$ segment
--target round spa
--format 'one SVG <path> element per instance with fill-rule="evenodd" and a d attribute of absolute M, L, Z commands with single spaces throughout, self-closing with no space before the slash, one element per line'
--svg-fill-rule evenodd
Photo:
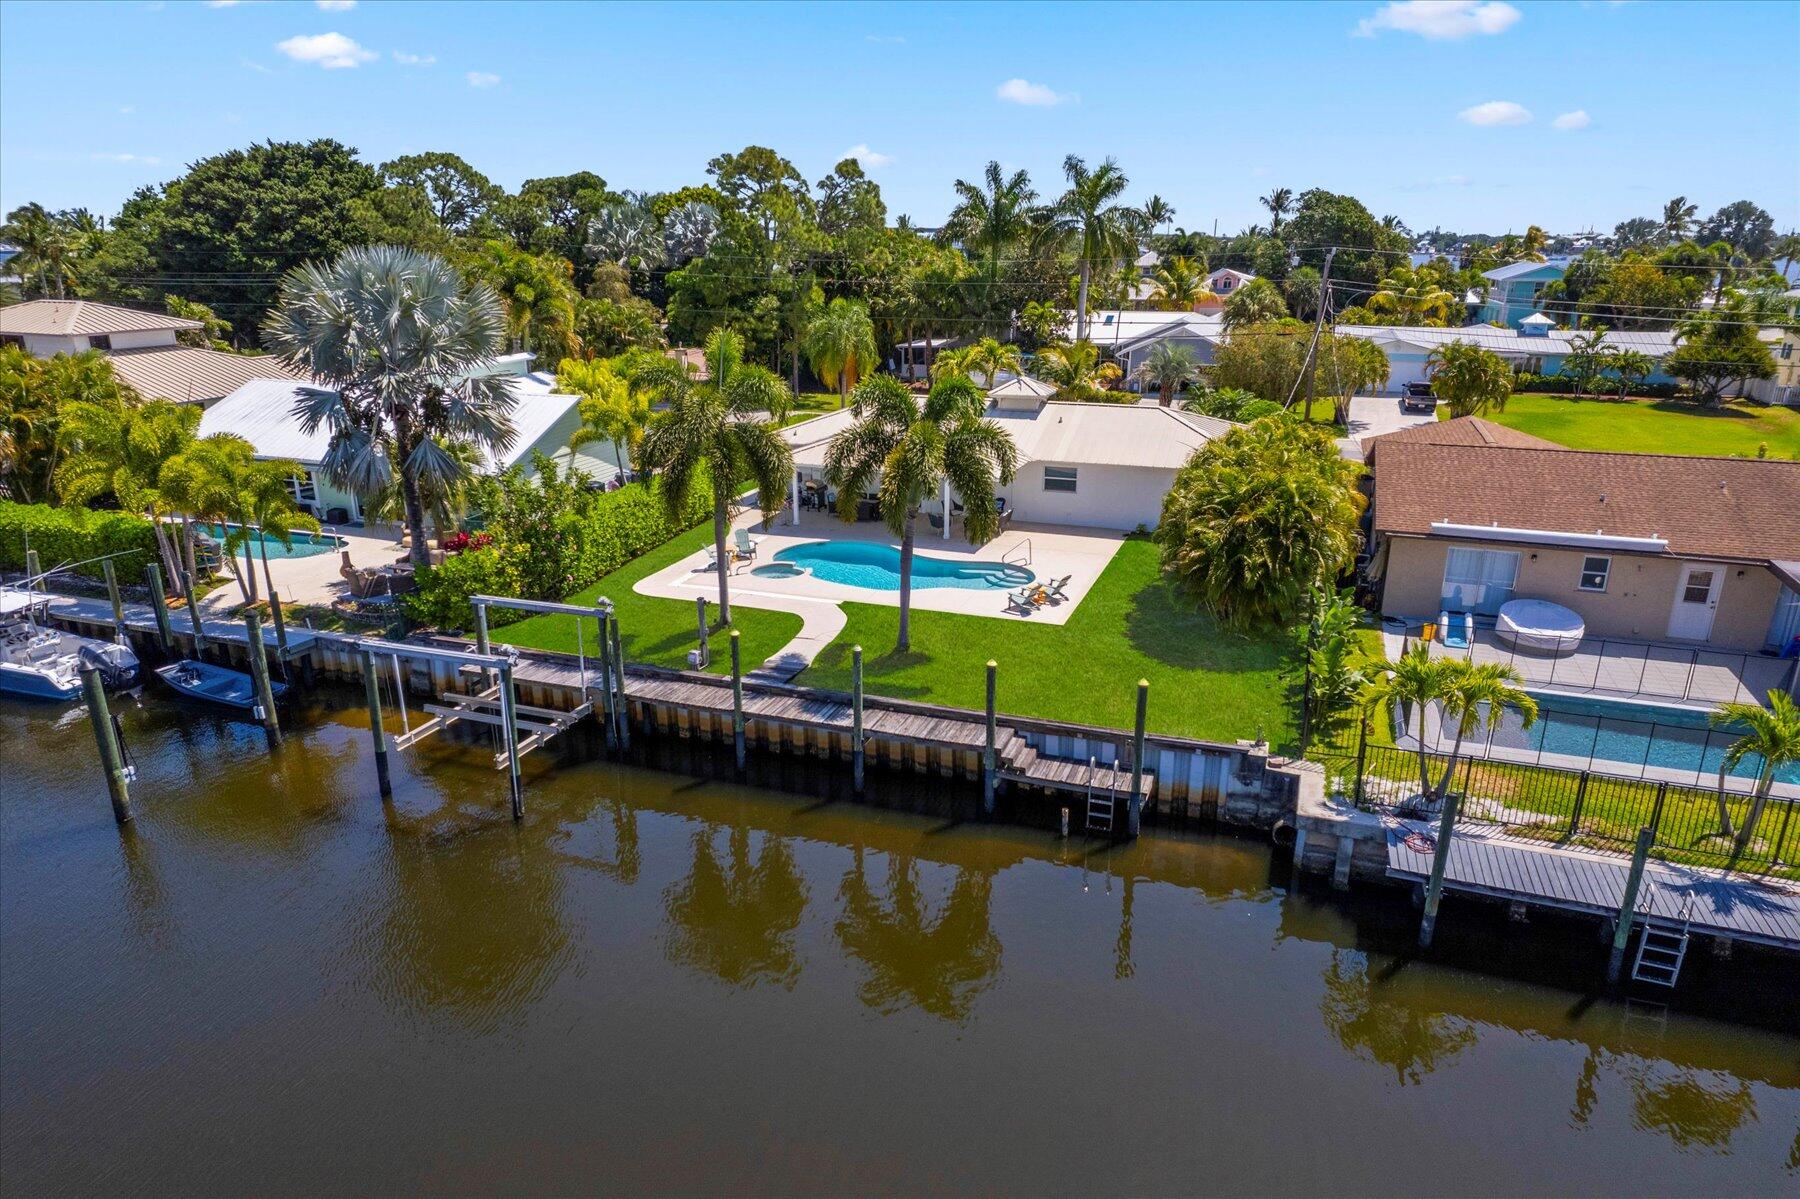
<path fill-rule="evenodd" d="M 1511 600 L 1501 606 L 1496 616 L 1496 634 L 1501 641 L 1519 649 L 1527 649 L 1555 653 L 1574 650 L 1585 635 L 1585 625 L 1579 614 L 1565 606 L 1538 599 Z"/>

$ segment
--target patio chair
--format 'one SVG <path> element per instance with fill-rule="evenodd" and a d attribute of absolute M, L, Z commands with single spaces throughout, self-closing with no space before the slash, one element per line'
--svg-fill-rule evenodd
<path fill-rule="evenodd" d="M 1066 588 L 1072 579 L 1072 575 L 1065 575 L 1061 579 L 1052 581 L 1046 586 L 1046 599 L 1052 602 L 1060 602 L 1067 598 Z"/>
<path fill-rule="evenodd" d="M 752 538 L 747 529 L 739 528 L 734 531 L 734 550 L 740 558 L 755 559 L 757 555 L 757 541 Z"/>
<path fill-rule="evenodd" d="M 1007 592 L 1007 611 L 1016 609 L 1028 614 L 1032 613 L 1046 601 L 1047 592 L 1043 584 L 1034 583 Z"/>

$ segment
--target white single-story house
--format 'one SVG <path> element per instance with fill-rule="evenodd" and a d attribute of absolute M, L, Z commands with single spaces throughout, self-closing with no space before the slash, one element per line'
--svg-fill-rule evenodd
<path fill-rule="evenodd" d="M 227 433 L 243 437 L 255 447 L 257 458 L 293 460 L 304 469 L 291 482 L 290 489 L 298 505 L 329 524 L 356 523 L 363 519 L 360 498 L 333 485 L 319 469 L 329 445 L 331 432 L 323 427 L 307 433 L 294 413 L 295 402 L 310 385 L 289 380 L 257 380 L 248 382 L 205 411 L 199 430 L 199 436 Z M 603 484 L 622 473 L 611 443 L 588 443 L 575 453 L 566 443 L 580 426 L 577 396 L 556 391 L 555 376 L 530 370 L 529 352 L 495 358 L 482 373 L 507 376 L 517 402 L 512 414 L 516 436 L 501 455 L 484 453 L 484 468 L 496 473 L 518 465 L 530 471 L 533 451 L 540 452 L 564 469 L 572 465 Z"/>
<path fill-rule="evenodd" d="M 929 380 L 931 366 L 938 353 L 968 344 L 968 339 L 953 336 L 935 338 L 924 337 L 896 344 L 887 362 L 888 371 L 907 382 Z"/>
<path fill-rule="evenodd" d="M 237 354 L 179 344 L 179 333 L 203 329 L 200 321 L 84 300 L 49 300 L 44 298 L 0 308 L 0 344 L 15 344 L 37 359 L 97 350 L 108 356 L 117 375 L 145 398 L 207 404 L 229 394 L 248 382 L 260 379 L 296 379 L 304 377 L 273 357 Z"/>
<path fill-rule="evenodd" d="M 1178 471 L 1201 446 L 1236 427 L 1228 422 L 1168 408 L 1131 404 L 1053 402 L 1046 399 L 1052 388 L 1038 380 L 1020 377 L 990 391 L 986 415 L 1006 430 L 1019 451 L 1020 463 L 1015 479 L 996 493 L 1013 520 L 1027 523 L 1124 530 L 1157 525 L 1163 500 Z M 794 453 L 797 491 L 803 482 L 824 479 L 825 461 L 831 442 L 854 423 L 855 413 L 841 409 L 781 431 Z"/>
<path fill-rule="evenodd" d="M 1525 318 L 1516 329 L 1481 325 L 1452 327 L 1361 325 L 1337 325 L 1334 330 L 1338 336 L 1358 337 L 1376 343 L 1388 356 L 1390 372 L 1383 394 L 1397 394 L 1409 383 L 1426 381 L 1430 375 L 1429 355 L 1439 346 L 1454 342 L 1472 343 L 1500 354 L 1516 371 L 1545 375 L 1559 375 L 1574 339 L 1586 334 L 1554 329 L 1551 318 L 1538 314 Z M 1670 331 L 1609 331 L 1602 335 L 1602 344 L 1610 350 L 1628 349 L 1642 352 L 1657 361 L 1657 367 L 1644 381 L 1663 384 L 1672 380 L 1661 368 L 1661 360 L 1675 348 L 1675 334 Z"/>
<path fill-rule="evenodd" d="M 1087 333 L 1090 340 L 1125 372 L 1124 385 L 1134 391 L 1141 391 L 1144 385 L 1132 376 L 1156 345 L 1166 342 L 1185 345 L 1193 350 L 1198 364 L 1203 366 L 1213 363 L 1215 348 L 1225 340 L 1222 315 L 1217 312 L 1189 312 L 1114 310 L 1096 310 L 1089 313 Z M 1067 340 L 1075 337 L 1075 322 L 1072 316 L 1061 333 Z"/>

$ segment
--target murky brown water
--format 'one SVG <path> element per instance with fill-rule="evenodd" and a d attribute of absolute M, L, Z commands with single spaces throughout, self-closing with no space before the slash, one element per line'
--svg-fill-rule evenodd
<path fill-rule="evenodd" d="M 603 763 L 558 768 L 533 755 L 523 827 L 507 818 L 503 781 L 472 748 L 438 744 L 398 759 L 394 803 L 377 800 L 367 734 L 356 714 L 316 710 L 274 758 L 253 729 L 153 695 L 124 717 L 139 769 L 134 834 L 113 827 L 84 719 L 0 702 L 0 1188 L 9 1194 L 830 1192 L 1795 1195 L 1800 1178 L 1800 972 L 1696 960 L 1690 1000 L 1733 1021 L 1584 997 L 1600 948 L 1459 905 L 1447 907 L 1433 961 L 1411 960 L 1405 902 L 1290 894 L 1267 849 L 1251 841 L 1159 831 L 1124 849 Z"/>

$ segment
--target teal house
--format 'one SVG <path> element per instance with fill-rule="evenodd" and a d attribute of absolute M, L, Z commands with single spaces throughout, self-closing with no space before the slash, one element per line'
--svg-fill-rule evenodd
<path fill-rule="evenodd" d="M 1524 319 L 1541 311 L 1544 287 L 1564 276 L 1564 268 L 1553 264 L 1526 261 L 1513 263 L 1482 273 L 1489 282 L 1488 295 L 1477 316 L 1477 322 L 1517 328 Z"/>

